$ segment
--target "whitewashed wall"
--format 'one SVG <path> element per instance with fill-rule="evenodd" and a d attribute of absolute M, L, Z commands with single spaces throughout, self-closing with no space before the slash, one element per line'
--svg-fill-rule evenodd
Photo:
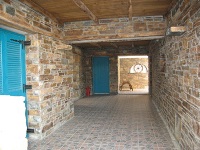
<path fill-rule="evenodd" d="M 0 150 L 27 150 L 28 145 L 26 137 L 26 129 L 27 131 L 25 112 L 25 102 L 24 104 L 25 99 L 24 97 L 18 96 L 4 96 L 0 95 L 0 121 L 1 119 L 0 128 Z"/>

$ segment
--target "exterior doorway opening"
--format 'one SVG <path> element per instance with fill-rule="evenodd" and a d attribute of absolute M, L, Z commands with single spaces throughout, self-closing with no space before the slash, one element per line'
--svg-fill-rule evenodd
<path fill-rule="evenodd" d="M 108 94 L 110 93 L 109 76 L 109 57 L 105 56 L 101 56 L 97 57 L 93 57 L 92 61 L 93 61 L 92 65 L 93 65 L 92 69 L 93 75 L 93 94 Z"/>
<path fill-rule="evenodd" d="M 121 94 L 149 94 L 149 61 L 148 56 L 118 56 L 118 93 Z"/>

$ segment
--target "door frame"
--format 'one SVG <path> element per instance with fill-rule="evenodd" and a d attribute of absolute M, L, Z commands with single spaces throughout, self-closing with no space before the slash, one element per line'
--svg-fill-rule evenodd
<path fill-rule="evenodd" d="M 119 56 L 118 57 L 118 94 L 137 94 L 135 95 L 140 94 L 150 94 L 150 59 L 149 55 L 121 55 Z M 121 66 L 120 61 L 121 58 L 147 58 L 148 60 L 148 73 L 147 71 L 148 77 L 148 91 L 143 92 L 143 91 L 126 93 L 125 92 L 121 92 L 120 89 L 120 64 Z"/>

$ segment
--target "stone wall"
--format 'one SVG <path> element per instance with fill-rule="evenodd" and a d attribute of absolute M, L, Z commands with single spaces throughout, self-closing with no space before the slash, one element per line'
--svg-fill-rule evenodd
<path fill-rule="evenodd" d="M 83 84 L 81 64 L 82 58 L 81 50 L 66 50 L 71 47 L 63 42 L 63 31 L 56 21 L 41 13 L 31 9 L 26 5 L 16 0 L 6 0 L 4 1 L 0 1 L 0 23 L 5 26 L 8 27 L 26 32 L 26 39 L 31 41 L 31 46 L 26 46 L 26 66 L 27 84 L 32 85 L 34 89 L 30 90 L 27 90 L 27 96 L 29 117 L 29 128 L 36 130 L 34 134 L 30 134 L 30 137 L 34 138 L 41 139 L 48 135 L 68 120 L 73 117 L 74 113 L 73 99 L 77 99 L 83 96 Z"/>
<path fill-rule="evenodd" d="M 30 33 L 40 33 L 49 36 L 55 37 L 59 39 L 63 39 L 63 31 L 62 27 L 58 24 L 57 20 L 53 19 L 55 20 L 52 19 L 48 16 L 34 10 L 28 7 L 27 6 L 26 4 L 22 3 L 17 0 L 1 0 L 0 3 L 0 23 L 3 25 L 16 29 L 24 31 Z"/>
<path fill-rule="evenodd" d="M 111 49 L 113 48 L 105 49 L 100 49 L 102 50 L 94 49 L 85 49 L 84 52 L 84 70 L 86 77 L 86 86 L 90 86 L 92 89 L 92 57 L 95 56 L 109 56 L 110 66 L 110 93 L 117 93 L 118 91 L 118 56 L 122 56 L 139 55 L 148 55 L 148 48 L 146 47 L 135 47 L 131 49 L 132 48 L 125 48 L 121 47 L 118 49 Z"/>
<path fill-rule="evenodd" d="M 30 47 L 27 47 L 27 60 L 26 58 L 27 66 L 27 84 L 33 85 L 33 90 L 28 90 L 27 97 L 28 101 L 29 117 L 29 128 L 35 129 L 35 134 L 30 134 L 30 137 L 37 138 L 41 139 L 49 134 L 68 120 L 73 117 L 74 112 L 73 103 L 71 100 L 74 95 L 73 82 L 74 78 L 73 71 L 73 64 L 74 60 L 72 51 L 57 50 L 56 46 L 59 41 L 47 36 L 38 34 L 26 36 L 27 38 L 34 42 L 32 44 Z"/>
<path fill-rule="evenodd" d="M 133 38 L 153 36 L 163 36 L 165 31 L 166 25 L 166 23 L 162 16 L 148 16 L 144 17 L 133 17 L 131 22 L 128 18 L 121 18 L 101 19 L 99 20 L 99 24 L 96 24 L 92 21 L 81 21 L 65 23 L 64 28 L 65 39 L 68 41 L 92 40 L 102 40 L 109 41 L 107 40 L 126 38 L 126 39 Z"/>
<path fill-rule="evenodd" d="M 83 60 L 83 52 L 78 47 L 74 47 L 73 50 L 73 91 L 74 89 L 73 94 L 73 100 L 76 100 L 84 96 L 85 96 L 85 74 L 83 69 L 83 65 L 85 62 Z"/>
<path fill-rule="evenodd" d="M 150 53 L 152 56 L 152 87 L 153 85 L 152 99 L 158 108 L 166 122 L 169 128 L 176 138 L 180 145 L 181 149 L 199 149 L 200 145 L 200 90 L 200 36 L 200 1 L 193 1 L 183 0 L 176 3 L 168 17 L 169 19 L 169 26 L 174 24 L 179 25 L 183 25 L 187 27 L 187 31 L 183 35 L 179 36 L 168 36 L 161 40 L 152 42 L 150 48 Z"/>
<path fill-rule="evenodd" d="M 82 53 L 80 49 L 64 50 L 57 49 L 57 46 L 61 41 L 54 39 L 54 38 L 38 34 L 33 35 L 28 35 L 27 38 L 32 41 L 33 41 L 31 46 L 27 48 L 27 84 L 33 85 L 33 89 L 28 91 L 27 95 L 29 110 L 29 128 L 35 129 L 35 134 L 30 134 L 30 137 L 37 138 L 41 139 L 49 134 L 63 124 L 68 120 L 73 117 L 74 113 L 74 108 L 72 100 L 78 99 L 84 96 L 84 82 L 82 66 Z"/>
<path fill-rule="evenodd" d="M 144 89 L 148 87 L 148 72 L 144 73 L 130 73 L 130 69 L 134 66 L 138 64 L 140 64 L 146 66 L 148 69 L 148 58 L 120 58 L 120 83 L 118 84 L 122 85 L 123 82 L 129 81 L 133 88 L 134 89 Z M 129 91 L 130 89 L 129 87 L 126 83 L 126 87 L 128 86 Z M 124 89 L 123 87 L 122 90 Z"/>

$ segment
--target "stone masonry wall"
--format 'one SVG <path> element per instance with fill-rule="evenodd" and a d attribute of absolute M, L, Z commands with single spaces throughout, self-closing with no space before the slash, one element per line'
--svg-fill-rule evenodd
<path fill-rule="evenodd" d="M 166 23 L 162 16 L 148 16 L 144 17 L 133 17 L 131 22 L 128 18 L 121 18 L 101 19 L 99 20 L 99 24 L 96 24 L 92 21 L 81 21 L 65 23 L 64 28 L 65 39 L 69 41 L 90 40 L 103 40 L 123 38 L 130 38 L 146 36 L 157 36 L 164 35 L 164 32 L 166 27 Z"/>
<path fill-rule="evenodd" d="M 0 3 L 0 23 L 3 25 L 9 26 L 9 27 L 28 32 L 29 33 L 39 33 L 44 34 L 48 36 L 52 36 L 61 39 L 63 38 L 63 32 L 62 27 L 60 27 L 57 21 L 53 20 L 47 16 L 40 13 L 30 8 L 26 5 L 22 3 L 17 0 L 1 0 Z"/>
<path fill-rule="evenodd" d="M 148 48 L 146 47 L 134 47 L 133 49 L 129 48 L 124 48 L 122 47 L 118 49 L 112 49 L 112 48 L 100 50 L 96 49 L 85 49 L 84 52 L 84 70 L 86 77 L 86 86 L 90 86 L 92 89 L 92 57 L 95 56 L 109 56 L 110 64 L 110 93 L 117 93 L 118 91 L 118 56 L 135 55 L 148 55 Z"/>
<path fill-rule="evenodd" d="M 82 81 L 79 76 L 82 72 L 81 67 L 75 67 L 74 63 L 80 66 L 82 58 L 82 54 L 77 59 L 77 54 L 81 53 L 80 50 L 72 51 L 66 51 L 66 47 L 68 46 L 63 39 L 63 32 L 62 27 L 59 26 L 56 20 L 53 20 L 47 16 L 30 8 L 17 0 L 2 0 L 0 3 L 0 24 L 12 28 L 23 31 L 27 33 L 26 38 L 27 40 L 31 40 L 31 46 L 26 46 L 26 66 L 27 84 L 32 85 L 34 89 L 30 90 L 27 90 L 27 96 L 29 116 L 28 119 L 29 127 L 35 130 L 35 134 L 30 134 L 30 137 L 40 139 L 45 137 L 68 120 L 73 117 L 74 112 L 73 101 L 71 100 L 81 98 L 82 89 L 77 87 L 82 87 Z M 79 69 L 79 75 L 76 74 Z"/>
<path fill-rule="evenodd" d="M 77 47 L 74 47 L 73 50 L 73 91 L 74 89 L 73 94 L 73 100 L 76 100 L 84 96 L 85 96 L 85 73 L 83 71 L 83 65 L 85 62 L 83 60 L 83 54 L 81 50 Z"/>
<path fill-rule="evenodd" d="M 35 128 L 35 135 L 30 134 L 31 137 L 41 139 L 49 134 L 68 120 L 73 117 L 74 113 L 73 103 L 71 100 L 74 95 L 73 86 L 73 64 L 74 60 L 72 51 L 57 50 L 56 46 L 59 41 L 47 36 L 38 34 L 34 35 L 29 35 L 28 38 L 33 42 L 31 46 L 27 48 L 27 84 L 33 85 L 33 89 L 28 91 L 27 95 L 29 108 L 29 128 Z"/>
<path fill-rule="evenodd" d="M 134 66 L 138 64 L 145 65 L 148 69 L 148 58 L 121 58 L 120 61 L 120 83 L 119 83 L 121 86 L 124 81 L 129 81 L 134 89 L 143 89 L 147 87 L 148 87 L 148 72 L 144 73 L 130 73 L 130 70 L 132 66 Z M 130 89 L 129 87 L 126 83 L 126 88 L 127 86 L 130 91 Z M 122 90 L 124 89 L 123 87 Z"/>
<path fill-rule="evenodd" d="M 152 99 L 155 103 L 162 115 L 171 131 L 174 135 L 180 145 L 181 149 L 199 150 L 200 144 L 200 2 L 196 0 L 193 1 L 183 0 L 178 2 L 172 9 L 169 17 L 169 26 L 174 24 L 179 25 L 183 25 L 187 27 L 187 31 L 183 35 L 179 36 L 168 36 L 161 40 L 152 42 L 150 48 L 150 52 L 152 59 L 152 85 L 153 95 Z"/>

